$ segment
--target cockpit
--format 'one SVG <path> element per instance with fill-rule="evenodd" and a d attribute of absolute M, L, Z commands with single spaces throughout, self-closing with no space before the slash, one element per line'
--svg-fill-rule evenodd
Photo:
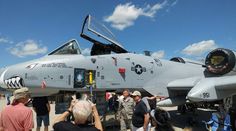
<path fill-rule="evenodd" d="M 90 55 L 92 56 L 97 55 L 102 55 L 114 53 L 127 53 L 129 52 L 125 49 L 123 47 L 116 39 L 112 32 L 104 25 L 95 20 L 95 18 L 93 18 L 89 15 L 85 18 L 80 36 L 85 39 L 93 43 L 92 44 Z M 76 55 L 81 54 L 81 51 L 78 45 L 76 40 L 72 40 L 66 43 L 62 46 L 58 48 L 52 52 L 47 55 Z"/>
<path fill-rule="evenodd" d="M 81 54 L 81 51 L 78 45 L 76 40 L 70 40 L 70 41 L 66 43 L 62 46 L 53 51 L 54 52 L 49 53 L 49 55 L 71 55 L 76 54 L 74 55 Z"/>

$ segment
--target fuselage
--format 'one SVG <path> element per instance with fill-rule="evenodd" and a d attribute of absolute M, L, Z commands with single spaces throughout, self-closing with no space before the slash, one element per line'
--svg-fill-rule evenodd
<path fill-rule="evenodd" d="M 86 81 L 86 71 L 92 71 L 93 73 L 94 82 L 96 89 L 115 90 L 124 88 L 143 89 L 154 95 L 169 96 L 168 90 L 164 86 L 173 80 L 196 76 L 203 76 L 203 69 L 201 66 L 193 65 L 190 66 L 185 64 L 165 60 L 155 59 L 152 57 L 139 54 L 126 53 L 122 54 L 115 54 L 91 56 L 75 55 L 50 55 L 31 61 L 7 67 L 1 70 L 1 87 L 9 89 L 15 89 L 24 86 L 31 88 L 33 93 L 49 94 L 53 91 L 66 90 L 78 90 L 82 88 L 86 88 L 84 84 L 78 83 L 80 80 Z"/>

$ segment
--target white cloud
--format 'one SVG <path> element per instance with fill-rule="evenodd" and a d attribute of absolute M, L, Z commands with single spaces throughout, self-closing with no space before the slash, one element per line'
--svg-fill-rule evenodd
<path fill-rule="evenodd" d="M 8 49 L 12 55 L 14 55 L 18 57 L 33 56 L 31 55 L 45 54 L 47 51 L 47 47 L 43 46 L 45 47 L 43 47 L 35 41 L 30 39 L 23 42 L 20 42 L 13 47 L 12 47 Z"/>
<path fill-rule="evenodd" d="M 162 2 L 164 3 L 158 3 L 152 6 L 148 5 L 146 7 L 142 8 L 137 7 L 133 4 L 131 3 L 127 3 L 123 5 L 121 4 L 118 5 L 113 12 L 112 15 L 109 16 L 104 19 L 106 22 L 110 22 L 112 27 L 113 27 L 119 30 L 122 30 L 128 27 L 133 25 L 135 20 L 139 18 L 137 17 L 143 16 L 150 17 L 148 18 L 153 18 L 157 12 L 159 10 L 163 8 L 167 3 L 167 1 Z"/>
<path fill-rule="evenodd" d="M 212 50 L 218 47 L 214 40 L 205 40 L 207 41 L 203 41 L 196 43 L 194 43 L 189 45 L 185 48 L 182 51 L 182 53 L 187 55 L 194 56 L 200 56 L 207 52 Z"/>
<path fill-rule="evenodd" d="M 159 51 L 153 52 L 151 56 L 155 58 L 163 58 L 165 54 L 165 51 L 161 50 Z"/>
<path fill-rule="evenodd" d="M 0 44 L 3 43 L 8 43 L 12 44 L 14 42 L 8 39 L 9 38 L 1 37 L 0 35 Z"/>
<path fill-rule="evenodd" d="M 178 0 L 174 1 L 171 5 L 171 6 L 175 6 L 178 2 Z"/>
<path fill-rule="evenodd" d="M 86 56 L 90 56 L 91 49 L 90 48 L 86 48 L 81 51 L 82 53 L 82 55 Z"/>

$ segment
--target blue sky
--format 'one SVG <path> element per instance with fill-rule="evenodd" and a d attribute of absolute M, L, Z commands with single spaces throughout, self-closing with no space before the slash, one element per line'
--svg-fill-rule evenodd
<path fill-rule="evenodd" d="M 236 0 L 167 0 L 147 1 L 143 0 L 133 1 L 121 1 L 101 0 L 97 1 L 93 0 L 59 0 L 55 1 L 49 0 L 0 0 L 0 63 L 0 67 L 18 63 L 41 57 L 50 52 L 65 42 L 73 38 L 78 40 L 85 53 L 91 47 L 90 43 L 79 37 L 83 20 L 87 14 L 91 14 L 98 20 L 103 22 L 115 34 L 117 38 L 128 51 L 141 53 L 145 50 L 149 50 L 153 52 L 153 56 L 168 59 L 175 56 L 179 56 L 194 59 L 202 59 L 211 50 L 218 47 L 228 48 L 234 50 L 236 49 Z"/>

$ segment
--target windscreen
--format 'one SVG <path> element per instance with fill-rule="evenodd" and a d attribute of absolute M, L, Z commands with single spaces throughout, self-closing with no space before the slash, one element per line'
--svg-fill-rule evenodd
<path fill-rule="evenodd" d="M 66 43 L 62 46 L 57 49 L 48 55 L 68 55 L 77 54 L 81 54 L 81 52 L 77 43 L 76 40 L 72 40 Z"/>

